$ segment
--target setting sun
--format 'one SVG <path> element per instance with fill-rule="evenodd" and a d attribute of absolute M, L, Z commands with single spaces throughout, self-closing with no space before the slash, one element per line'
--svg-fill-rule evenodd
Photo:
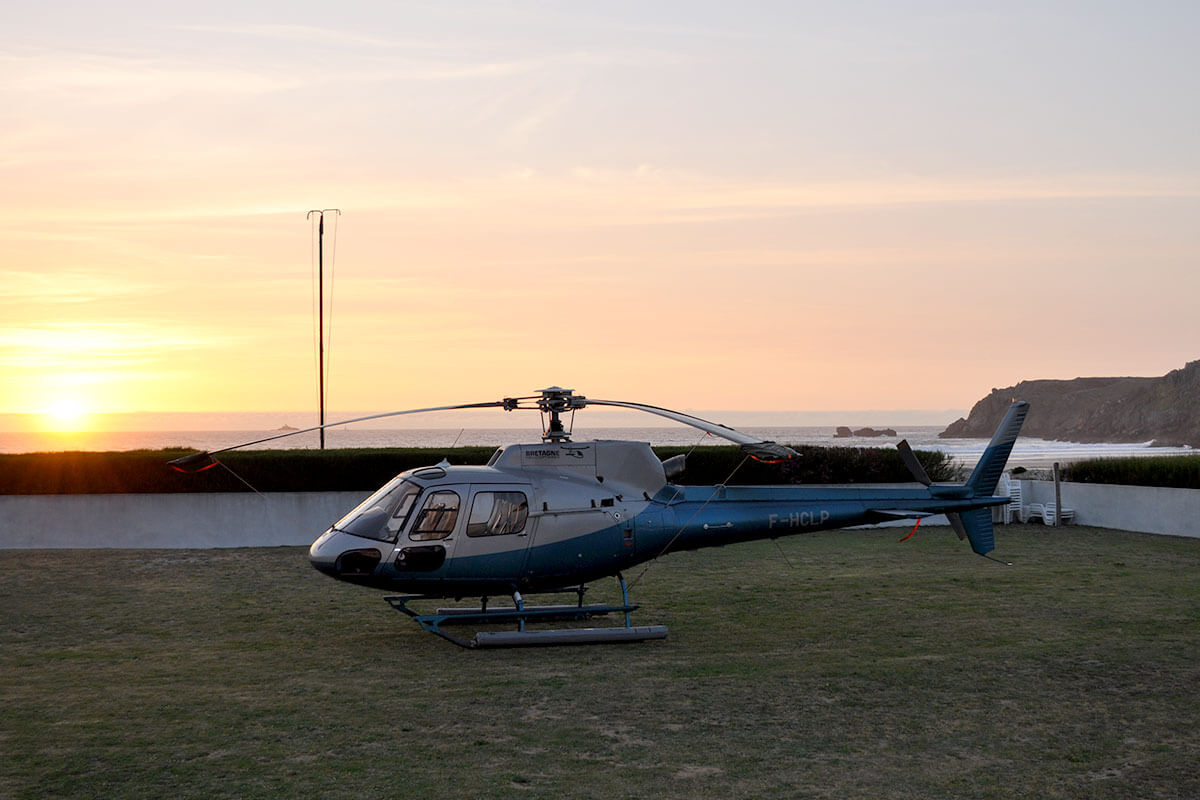
<path fill-rule="evenodd" d="M 43 412 L 44 427 L 47 431 L 62 432 L 75 432 L 87 430 L 89 414 L 82 404 L 77 401 L 65 398 L 56 401 Z"/>

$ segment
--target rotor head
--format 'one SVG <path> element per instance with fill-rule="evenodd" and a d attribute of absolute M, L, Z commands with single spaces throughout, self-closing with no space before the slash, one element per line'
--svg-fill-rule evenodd
<path fill-rule="evenodd" d="M 573 390 L 554 386 L 541 390 L 541 397 L 537 399 L 537 407 L 544 414 L 549 415 L 549 419 L 544 428 L 543 439 L 547 442 L 565 442 L 570 441 L 570 431 L 565 429 L 561 420 L 561 414 L 574 411 L 586 406 L 587 402 L 586 397 L 574 395 Z"/>

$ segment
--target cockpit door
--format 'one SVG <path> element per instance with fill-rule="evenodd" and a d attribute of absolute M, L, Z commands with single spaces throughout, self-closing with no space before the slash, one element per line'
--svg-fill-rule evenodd
<path fill-rule="evenodd" d="M 530 516 L 531 487 L 527 485 L 480 484 L 472 486 L 463 515 L 465 519 L 458 534 L 453 559 L 447 570 L 447 577 L 451 579 L 500 581 L 516 583 L 521 575 L 536 518 Z"/>
<path fill-rule="evenodd" d="M 393 556 L 396 569 L 403 573 L 408 572 L 422 573 L 429 578 L 444 578 L 443 566 L 451 561 L 463 528 L 464 504 L 469 495 L 469 486 L 456 484 L 429 487 L 422 491 L 416 509 L 408 514 L 411 519 L 399 534 Z"/>

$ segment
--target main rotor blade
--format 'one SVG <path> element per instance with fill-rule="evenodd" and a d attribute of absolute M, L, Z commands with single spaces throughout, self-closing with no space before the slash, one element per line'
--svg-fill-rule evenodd
<path fill-rule="evenodd" d="M 479 408 L 501 407 L 507 410 L 516 409 L 517 399 L 510 398 L 503 400 L 478 403 L 463 404 L 388 412 L 335 422 L 294 431 L 290 431 L 219 449 L 190 455 L 168 462 L 170 465 L 186 469 L 204 461 L 206 457 L 253 445 L 328 428 L 360 422 L 396 416 L 430 412 Z"/>
<path fill-rule="evenodd" d="M 926 486 L 930 486 L 932 481 L 906 440 L 900 440 L 897 446 L 901 460 L 916 480 Z"/>
<path fill-rule="evenodd" d="M 738 444 L 752 456 L 768 459 L 783 459 L 798 457 L 798 453 L 786 446 L 752 436 L 721 424 L 715 423 L 690 415 L 663 408 L 643 404 L 622 401 L 600 400 L 589 398 L 580 398 L 585 405 L 598 405 L 629 408 L 664 417 L 690 426 Z"/>

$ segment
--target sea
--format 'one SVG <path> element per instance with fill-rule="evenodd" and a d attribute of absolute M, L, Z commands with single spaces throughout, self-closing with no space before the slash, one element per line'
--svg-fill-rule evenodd
<path fill-rule="evenodd" d="M 0 453 L 79 451 L 123 451 L 147 449 L 186 448 L 210 451 L 242 445 L 247 449 L 314 449 L 320 446 L 318 432 L 295 433 L 279 430 L 205 430 L 201 431 L 105 431 L 70 433 L 0 432 Z M 541 428 L 377 428 L 348 426 L 326 430 L 326 448 L 422 447 L 434 450 L 462 446 L 498 446 L 541 441 Z M 916 450 L 942 450 L 966 470 L 974 467 L 988 443 L 987 439 L 942 439 L 937 436 L 945 425 L 894 427 L 897 436 L 835 438 L 832 426 L 742 427 L 738 430 L 772 441 L 797 445 L 892 447 L 903 438 Z M 1020 437 L 1007 464 L 1033 470 L 1047 470 L 1054 464 L 1097 458 L 1191 454 L 1198 451 L 1185 447 L 1152 447 L 1150 443 L 1075 443 Z M 643 441 L 658 446 L 735 445 L 684 426 L 662 427 L 576 427 L 572 433 L 573 441 L 608 439 Z M 286 436 L 254 444 L 244 444 L 282 434 Z"/>

